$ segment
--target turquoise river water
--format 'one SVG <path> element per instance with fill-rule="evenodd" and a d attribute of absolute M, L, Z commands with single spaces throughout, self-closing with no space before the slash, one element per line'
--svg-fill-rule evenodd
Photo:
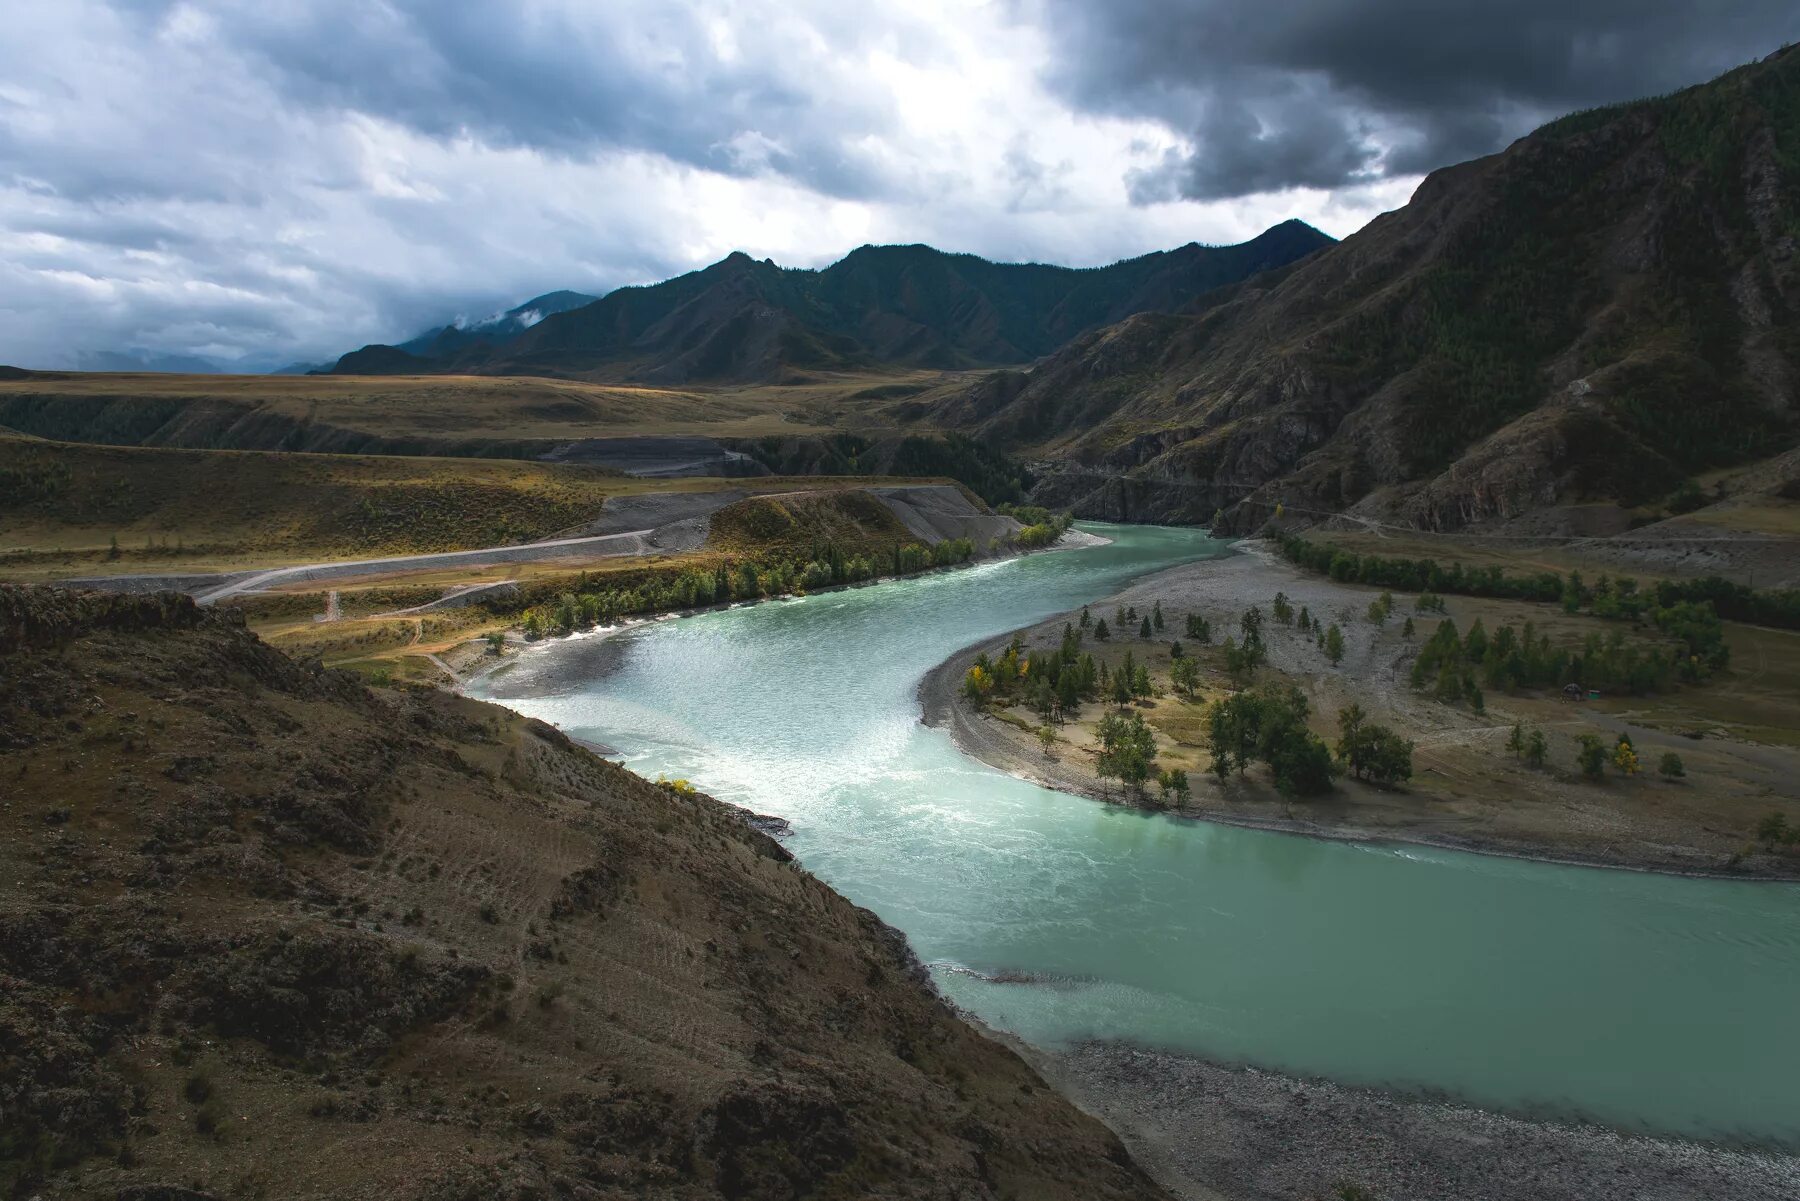
<path fill-rule="evenodd" d="M 916 684 L 955 649 L 1106 595 L 1146 571 L 1229 552 L 1197 531 L 1087 524 L 1114 544 L 648 624 L 607 639 L 579 636 L 534 650 L 472 691 L 619 750 L 637 772 L 685 777 L 717 796 L 792 822 L 791 848 L 808 869 L 905 932 L 946 996 L 990 1022 L 1040 1044 L 1109 1038 L 1356 1084 L 1428 1091 L 1487 1108 L 1598 1121 L 1628 1130 L 1800 1146 L 1800 887 L 1678 878 L 1407 847 L 1339 843 L 1167 818 L 1046 790 L 990 770 L 957 752 L 946 733 L 920 725 Z"/>

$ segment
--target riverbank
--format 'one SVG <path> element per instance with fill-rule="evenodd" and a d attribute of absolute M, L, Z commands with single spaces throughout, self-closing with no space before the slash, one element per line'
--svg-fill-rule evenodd
<path fill-rule="evenodd" d="M 1267 676 L 1292 682 L 1308 695 L 1314 731 L 1334 742 L 1337 711 L 1353 702 L 1415 743 L 1415 776 L 1405 789 L 1382 789 L 1346 778 L 1323 798 L 1290 800 L 1277 794 L 1260 768 L 1221 783 L 1207 771 L 1203 716 L 1205 698 L 1228 691 L 1224 675 L 1211 664 L 1195 701 L 1165 695 L 1139 704 L 1158 736 L 1160 764 L 1185 768 L 1193 789 L 1185 803 L 1166 807 L 1153 792 L 1135 799 L 1095 772 L 1091 725 L 1103 707 L 1083 705 L 1083 721 L 1061 727 L 1048 755 L 1038 740 L 1039 717 L 1020 707 L 979 713 L 960 697 L 962 679 L 978 654 L 1004 646 L 1011 634 L 967 646 L 927 674 L 918 689 L 924 722 L 947 728 L 960 750 L 996 769 L 1047 787 L 1111 802 L 1133 803 L 1207 821 L 1348 841 L 1396 842 L 1565 863 L 1747 879 L 1800 880 L 1800 860 L 1749 846 L 1757 822 L 1770 811 L 1799 810 L 1789 781 L 1800 777 L 1800 750 L 1708 735 L 1700 739 L 1632 719 L 1641 714 L 1629 697 L 1597 705 L 1568 705 L 1544 698 L 1493 696 L 1482 713 L 1437 702 L 1411 688 L 1406 675 L 1413 655 L 1439 617 L 1414 614 L 1415 636 L 1402 635 L 1400 614 L 1379 625 L 1362 616 L 1380 592 L 1304 574 L 1254 542 L 1228 558 L 1184 564 L 1147 577 L 1088 607 L 1099 618 L 1122 608 L 1165 611 L 1165 631 L 1148 641 L 1129 635 L 1083 646 L 1108 662 L 1130 651 L 1166 681 L 1171 647 L 1191 612 L 1210 620 L 1216 641 L 1238 633 L 1238 617 L 1253 605 L 1268 613 L 1276 593 L 1341 627 L 1346 654 L 1334 668 L 1311 640 L 1269 621 Z M 1572 770 L 1576 735 L 1592 732 L 1609 744 L 1628 731 L 1648 772 L 1636 778 L 1589 782 Z M 1451 596 L 1447 615 L 1465 629 L 1478 617 L 1492 628 L 1528 619 L 1572 639 L 1582 634 L 1578 620 L 1517 603 Z M 1504 749 L 1513 722 L 1544 729 L 1552 747 L 1548 769 L 1531 769 Z M 1016 631 L 1031 648 L 1055 649 L 1073 612 Z M 1681 754 L 1689 774 L 1679 782 L 1653 778 L 1653 764 L 1666 749 Z M 1212 649 L 1185 642 L 1204 664 Z"/>
<path fill-rule="evenodd" d="M 1600 1127 L 1523 1119 L 1429 1099 L 1355 1088 L 1115 1043 L 1090 1042 L 1063 1049 L 1043 1049 L 989 1030 L 1007 1043 L 1060 1092 L 1113 1129 L 1140 1164 L 1183 1201 L 1286 1201 L 1333 1196 L 1339 1183 L 1355 1184 L 1382 1201 L 1693 1201 L 1700 1198 L 1730 1198 L 1734 1201 L 1786 1201 L 1800 1194 L 1800 1156 L 1734 1149 L 1693 1142 L 1633 1136 Z"/>
<path fill-rule="evenodd" d="M 1166 531 L 1111 531 L 1121 546 L 675 623 L 641 638 L 580 643 L 530 664 L 493 699 L 629 750 L 638 772 L 683 777 L 795 824 L 790 849 L 813 871 L 902 930 L 939 971 L 946 997 L 1050 1048 L 1101 1033 L 1347 1079 L 1414 1081 L 1499 1107 L 1558 1096 L 1585 1112 L 1698 1137 L 1723 1127 L 1782 1143 L 1793 1132 L 1791 1055 L 1782 1043 L 1747 1049 L 1737 1030 L 1778 1028 L 1792 990 L 1791 893 L 1590 872 L 1549 873 L 1446 855 L 1423 867 L 1406 856 L 1351 854 L 1325 844 L 1154 820 L 1028 789 L 968 764 L 946 740 L 917 726 L 917 682 L 953 646 L 1101 594 L 1159 565 L 1134 545 L 1163 546 L 1167 564 L 1188 547 Z M 1303 1107 L 1259 1143 L 1240 1131 L 1242 1179 L 1255 1184 L 1257 1164 L 1298 1158 L 1311 1130 Z M 1304 1186 L 1264 1185 L 1273 1196 L 1327 1198 L 1345 1159 L 1320 1158 Z M 1176 1131 L 1167 1150 L 1139 1141 L 1145 1162 L 1176 1154 L 1183 1139 L 1216 1149 L 1200 1127 Z M 1124 1079 L 1121 1094 L 1148 1093 L 1154 1112 L 1191 1101 Z M 1694 1013 L 1718 1013 L 1720 981 L 1739 1023 L 1695 1021 Z M 629 648 L 629 667 L 595 683 L 609 658 Z M 1352 1139 L 1364 1124 L 1353 1111 L 1337 1128 Z M 1269 1104 L 1240 1082 L 1247 1107 Z M 1510 1154 L 1550 1155 L 1541 1142 Z"/>
<path fill-rule="evenodd" d="M 646 625 L 739 607 L 775 603 L 791 603 L 809 596 L 824 596 L 870 586 L 1040 554 L 1104 546 L 1112 540 L 1086 531 L 1069 529 L 1050 546 L 1027 549 L 1016 548 L 994 555 L 979 557 L 968 562 L 910 573 L 904 576 L 881 576 L 865 581 L 819 587 L 800 596 L 785 594 L 666 612 L 625 617 L 612 624 L 528 640 L 508 641 L 510 653 L 491 658 L 485 650 L 485 637 L 460 640 L 459 650 L 467 656 L 467 663 L 456 666 L 446 687 L 459 692 L 520 662 L 519 655 L 552 647 L 601 643 Z M 576 657 L 580 665 L 566 664 L 554 676 L 595 680 L 610 672 L 617 660 L 612 654 L 592 650 Z"/>

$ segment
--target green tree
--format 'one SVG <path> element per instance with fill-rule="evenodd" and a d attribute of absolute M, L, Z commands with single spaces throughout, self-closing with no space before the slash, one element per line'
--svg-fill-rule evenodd
<path fill-rule="evenodd" d="M 1184 801 L 1190 792 L 1190 784 L 1185 770 L 1178 768 L 1166 768 L 1158 773 L 1158 781 L 1165 803 L 1173 796 L 1177 803 Z"/>
<path fill-rule="evenodd" d="M 1756 839 L 1763 844 L 1765 848 L 1772 851 L 1776 845 L 1793 841 L 1793 832 L 1785 815 L 1779 811 L 1772 811 L 1759 821 L 1756 831 Z"/>
<path fill-rule="evenodd" d="M 1152 638 L 1152 622 L 1150 617 L 1146 616 L 1142 618 L 1139 630 L 1139 638 L 1146 640 Z"/>
<path fill-rule="evenodd" d="M 1542 730 L 1533 728 L 1525 740 L 1524 759 L 1529 767 L 1536 769 L 1542 767 L 1547 760 L 1548 752 L 1547 740 Z"/>
<path fill-rule="evenodd" d="M 1607 749 L 1597 736 L 1590 734 L 1583 734 L 1576 737 L 1578 747 L 1577 756 L 1578 765 L 1585 776 L 1591 779 L 1602 778 L 1608 757 Z"/>
<path fill-rule="evenodd" d="M 1151 619 L 1154 630 L 1160 631 L 1164 628 L 1165 624 L 1164 616 L 1160 606 L 1160 600 L 1153 601 L 1153 607 Z"/>
<path fill-rule="evenodd" d="M 1680 756 L 1676 752 L 1668 751 L 1661 756 L 1658 769 L 1660 774 L 1667 779 L 1677 779 L 1685 776 L 1685 766 Z"/>
<path fill-rule="evenodd" d="M 1246 687 L 1254 677 L 1256 670 L 1264 660 L 1264 649 L 1262 643 L 1246 641 L 1241 647 L 1228 635 L 1222 646 L 1225 668 L 1235 687 Z"/>
<path fill-rule="evenodd" d="M 1507 750 L 1516 757 L 1523 753 L 1525 742 L 1525 737 L 1522 723 L 1515 722 L 1510 731 L 1505 745 Z"/>
<path fill-rule="evenodd" d="M 1197 689 L 1199 680 L 1199 669 L 1198 662 L 1192 658 L 1185 657 L 1175 660 L 1171 665 L 1171 684 L 1179 695 L 1191 697 Z"/>
<path fill-rule="evenodd" d="M 1051 726 L 1046 725 L 1038 727 L 1036 735 L 1043 753 L 1047 758 L 1051 756 L 1054 745 L 1057 739 L 1054 731 Z"/>
<path fill-rule="evenodd" d="M 1278 591 L 1272 603 L 1272 615 L 1277 622 L 1283 625 L 1290 625 L 1294 619 L 1294 612 L 1290 602 L 1284 592 Z"/>
<path fill-rule="evenodd" d="M 1340 663 L 1345 653 L 1345 646 L 1342 632 L 1334 622 L 1328 629 L 1325 636 L 1324 651 L 1329 662 L 1334 666 Z"/>
<path fill-rule="evenodd" d="M 1139 792 L 1152 771 L 1155 755 L 1154 736 L 1140 714 L 1135 712 L 1121 713 L 1107 713 L 1095 729 L 1101 747 L 1096 762 L 1096 771 L 1103 778 L 1115 778 L 1134 792 Z"/>
<path fill-rule="evenodd" d="M 1328 790 L 1334 769 L 1329 748 L 1306 728 L 1307 701 L 1293 685 L 1267 685 L 1243 691 L 1214 703 L 1206 713 L 1212 750 L 1211 770 L 1222 779 L 1234 769 L 1242 773 L 1254 760 L 1268 764 L 1278 790 L 1287 795 L 1311 795 Z"/>
<path fill-rule="evenodd" d="M 1212 640 L 1210 622 L 1203 615 L 1190 613 L 1186 618 L 1186 636 L 1201 644 L 1209 644 Z"/>
<path fill-rule="evenodd" d="M 1079 624 L 1081 629 L 1085 632 L 1093 627 L 1093 618 L 1088 607 L 1085 604 L 1082 609 Z"/>
<path fill-rule="evenodd" d="M 1094 630 L 1095 639 L 1102 642 L 1110 640 L 1110 630 L 1108 624 L 1104 618 L 1100 618 Z"/>
<path fill-rule="evenodd" d="M 1409 615 L 1405 620 L 1402 630 L 1402 634 L 1404 638 L 1411 639 L 1415 633 L 1415 628 L 1413 620 Z"/>
<path fill-rule="evenodd" d="M 1411 778 L 1413 743 L 1401 738 L 1388 728 L 1368 721 L 1361 707 L 1353 703 L 1340 712 L 1338 720 L 1341 734 L 1337 747 L 1337 759 L 1346 765 L 1357 778 L 1371 780 L 1379 784 L 1393 784 Z"/>

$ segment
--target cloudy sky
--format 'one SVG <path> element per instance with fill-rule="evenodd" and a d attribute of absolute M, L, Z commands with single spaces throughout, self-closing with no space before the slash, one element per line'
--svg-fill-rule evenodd
<path fill-rule="evenodd" d="M 67 367 L 105 349 L 202 356 L 254 370 L 405 337 L 458 313 L 477 317 L 551 288 L 601 291 L 702 266 L 737 248 L 793 266 L 821 266 L 861 243 L 914 241 L 1001 258 L 1092 264 L 1192 241 L 1236 242 L 1291 216 L 1341 236 L 1406 199 L 1423 171 L 1494 150 L 1562 111 L 1683 87 L 1800 38 L 1800 7 L 1791 0 L 631 0 L 54 0 L 8 0 L 0 49 L 0 363 Z"/>

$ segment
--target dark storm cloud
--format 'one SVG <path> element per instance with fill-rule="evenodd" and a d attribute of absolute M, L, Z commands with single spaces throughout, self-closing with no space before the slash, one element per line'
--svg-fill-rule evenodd
<path fill-rule="evenodd" d="M 927 54 L 903 17 L 823 13 L 807 24 L 728 20 L 718 6 L 662 4 L 440 3 L 435 0 L 318 0 L 306 5 L 241 4 L 214 7 L 209 35 L 224 53 L 251 56 L 295 107 L 356 111 L 439 138 L 470 136 L 496 147 L 518 146 L 578 157 L 615 149 L 642 150 L 725 174 L 777 173 L 836 196 L 868 196 L 884 189 L 881 168 L 859 151 L 863 139 L 893 126 L 892 98 L 838 65 L 844 52 L 875 38 Z M 154 3 L 141 11 L 160 20 L 171 6 Z"/>
<path fill-rule="evenodd" d="M 64 367 L 91 350 L 138 348 L 256 366 L 329 356 L 371 340 L 399 340 L 460 313 L 477 318 L 553 287 L 595 292 L 665 277 L 741 249 L 796 265 L 819 265 L 865 240 L 927 241 L 991 256 L 1091 264 L 1192 240 L 1236 241 L 1291 216 L 1344 235 L 1400 197 L 1411 174 L 1490 149 L 1559 111 L 1691 84 L 1800 34 L 1800 4 L 1757 1 L 1715 5 L 1527 0 L 1483 5 L 1394 0 L 555 0 L 58 0 L 10 6 L 0 48 L 0 362 Z"/>
<path fill-rule="evenodd" d="M 1130 180 L 1134 200 L 1226 198 L 1297 186 L 1328 188 L 1427 170 L 1496 150 L 1541 122 L 1567 111 L 1670 91 L 1708 78 L 1800 38 L 1800 5 L 1791 0 L 1675 0 L 1280 0 L 1018 0 L 1016 16 L 1042 30 L 1052 45 L 1051 87 L 1087 112 L 1158 120 L 1188 144 Z"/>

